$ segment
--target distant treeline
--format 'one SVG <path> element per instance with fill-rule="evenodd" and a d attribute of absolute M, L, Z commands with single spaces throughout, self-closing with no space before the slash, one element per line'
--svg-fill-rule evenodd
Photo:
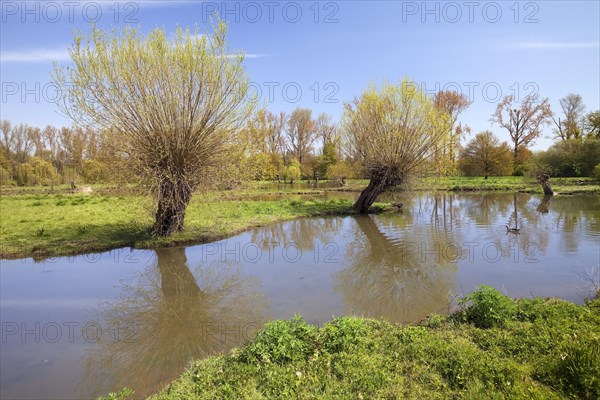
<path fill-rule="evenodd" d="M 1 150 L 0 155 L 0 182 L 4 185 L 10 184 L 22 186 L 35 185 L 47 185 L 74 182 L 82 180 L 89 183 L 105 182 L 109 179 L 108 167 L 111 156 L 101 142 L 101 135 L 96 131 L 89 129 L 65 127 L 59 128 L 49 125 L 42 129 L 24 124 L 12 125 L 11 121 L 1 120 L 0 125 L 1 134 L 0 139 Z"/>
<path fill-rule="evenodd" d="M 236 147 L 241 155 L 242 164 L 234 170 L 221 171 L 230 181 L 253 180 L 277 180 L 285 181 L 333 177 L 358 177 L 359 172 L 354 168 L 350 159 L 342 155 L 341 140 L 338 128 L 325 113 L 313 118 L 311 110 L 299 108 L 289 114 L 283 113 L 276 114 L 261 109 L 235 137 L 235 142 L 230 144 Z M 122 176 L 116 168 L 127 155 L 125 149 L 116 149 L 104 133 L 91 128 L 46 126 L 42 129 L 22 123 L 15 125 L 4 119 L 0 124 L 0 184 L 21 186 L 63 184 L 73 182 L 96 183 L 111 182 Z"/>
<path fill-rule="evenodd" d="M 420 171 L 422 175 L 436 175 L 493 176 L 547 173 L 552 176 L 593 176 L 595 167 L 600 163 L 600 111 L 584 113 L 580 95 L 569 95 L 561 100 L 564 116 L 560 118 L 550 113 L 553 122 L 556 143 L 547 150 L 533 154 L 527 147 L 532 141 L 517 144 L 502 142 L 490 131 L 479 132 L 463 146 L 460 141 L 471 134 L 467 125 L 455 124 L 446 141 L 435 152 L 436 156 Z M 241 164 L 234 170 L 221 171 L 230 181 L 263 180 L 333 179 L 366 177 L 359 167 L 360 151 L 347 147 L 340 129 L 327 114 L 323 113 L 314 118 L 310 109 L 298 108 L 289 114 L 283 113 L 276 114 L 264 109 L 256 113 L 235 138 L 234 144 L 240 153 Z M 42 129 L 21 123 L 16 125 L 3 119 L 0 123 L 0 184 L 21 186 L 62 184 L 74 182 L 95 183 L 111 182 L 122 176 L 117 167 L 127 155 L 124 149 L 115 149 L 103 133 L 92 128 L 46 126 Z M 456 95 L 440 91 L 435 100 L 439 107 L 447 107 L 447 103 L 457 103 Z M 466 101 L 461 107 L 468 107 Z"/>

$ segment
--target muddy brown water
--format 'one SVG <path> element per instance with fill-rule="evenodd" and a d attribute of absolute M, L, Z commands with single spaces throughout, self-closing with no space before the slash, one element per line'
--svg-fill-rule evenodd
<path fill-rule="evenodd" d="M 600 196 L 578 195 L 545 199 L 538 195 L 497 193 L 477 194 L 402 194 L 395 199 L 404 202 L 404 212 L 365 216 L 301 219 L 253 229 L 229 239 L 203 245 L 154 251 L 121 249 L 104 253 L 49 259 L 41 262 L 25 259 L 0 262 L 0 313 L 2 336 L 0 344 L 0 398 L 5 399 L 69 399 L 92 398 L 129 385 L 140 398 L 176 378 L 191 360 L 228 350 L 249 340 L 265 321 L 301 314 L 310 323 L 322 324 L 335 316 L 356 315 L 384 318 L 394 322 L 417 322 L 431 312 L 446 313 L 456 296 L 467 294 L 481 284 L 491 285 L 513 297 L 558 296 L 579 303 L 592 294 L 590 280 L 600 276 Z M 516 227 L 520 232 L 508 232 L 506 226 Z"/>

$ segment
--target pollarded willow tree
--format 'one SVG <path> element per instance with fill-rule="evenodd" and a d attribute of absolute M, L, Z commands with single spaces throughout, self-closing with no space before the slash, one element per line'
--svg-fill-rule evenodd
<path fill-rule="evenodd" d="M 422 163 L 433 157 L 435 148 L 446 139 L 450 129 L 451 119 L 449 114 L 437 108 L 432 100 L 425 95 L 414 82 L 406 79 L 398 85 L 384 84 L 379 88 L 372 86 L 350 104 L 346 104 L 342 122 L 342 127 L 346 145 L 353 157 L 362 167 L 370 179 L 369 185 L 363 190 L 354 206 L 358 213 L 366 213 L 379 195 L 388 190 L 401 185 Z"/>
<path fill-rule="evenodd" d="M 213 179 L 224 166 L 231 162 L 231 150 L 235 143 L 234 136 L 254 110 L 254 104 L 247 100 L 248 78 L 243 67 L 244 54 L 230 52 L 225 41 L 227 26 L 219 20 L 212 34 L 199 35 L 197 31 L 177 29 L 173 39 L 168 41 L 166 31 L 156 29 L 146 36 L 141 35 L 138 29 L 128 28 L 119 32 L 106 32 L 94 27 L 88 36 L 77 34 L 70 52 L 72 65 L 68 67 L 55 66 L 53 77 L 63 94 L 61 108 L 76 124 L 97 126 L 106 132 L 131 174 L 156 197 L 154 233 L 165 237 L 183 229 L 186 208 L 194 190 Z"/>

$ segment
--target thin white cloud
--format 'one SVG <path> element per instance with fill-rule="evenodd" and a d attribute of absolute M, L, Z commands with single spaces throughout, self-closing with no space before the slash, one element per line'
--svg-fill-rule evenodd
<path fill-rule="evenodd" d="M 540 41 L 533 41 L 531 42 L 522 42 L 515 45 L 516 48 L 525 49 L 549 49 L 553 50 L 568 49 L 591 49 L 600 47 L 600 42 L 562 42 Z"/>
<path fill-rule="evenodd" d="M 270 57 L 270 55 L 268 54 L 245 54 L 245 58 L 248 59 L 262 58 L 266 57 Z"/>
<path fill-rule="evenodd" d="M 66 48 L 62 48 L 60 49 L 37 49 L 18 51 L 4 51 L 0 53 L 0 62 L 5 63 L 35 63 L 70 60 L 70 56 Z"/>
<path fill-rule="evenodd" d="M 0 61 L 3 63 L 39 63 L 57 61 L 67 61 L 71 59 L 67 49 L 31 49 L 33 50 L 15 51 L 8 51 L 0 53 Z M 246 59 L 254 59 L 267 57 L 271 56 L 268 54 L 249 53 L 244 55 Z M 236 53 L 228 56 L 232 58 L 237 57 Z"/>

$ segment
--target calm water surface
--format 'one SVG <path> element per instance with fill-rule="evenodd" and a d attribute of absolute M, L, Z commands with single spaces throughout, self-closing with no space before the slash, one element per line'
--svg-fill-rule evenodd
<path fill-rule="evenodd" d="M 591 294 L 588 275 L 600 264 L 600 196 L 557 196 L 548 200 L 532 194 L 424 194 L 400 195 L 404 212 L 370 216 L 303 219 L 257 228 L 227 240 L 199 246 L 149 251 L 122 249 L 105 253 L 37 261 L 26 259 L 0 262 L 0 318 L 3 326 L 0 346 L 0 398 L 5 399 L 50 399 L 91 398 L 129 385 L 140 398 L 178 376 L 191 359 L 221 352 L 247 341 L 266 320 L 302 314 L 310 323 L 322 323 L 336 316 L 351 314 L 385 318 L 395 322 L 415 322 L 432 312 L 447 312 L 452 298 L 472 291 L 479 283 L 491 285 L 514 297 L 558 296 L 580 303 Z M 516 226 L 520 229 L 518 234 L 507 232 L 505 225 Z"/>

